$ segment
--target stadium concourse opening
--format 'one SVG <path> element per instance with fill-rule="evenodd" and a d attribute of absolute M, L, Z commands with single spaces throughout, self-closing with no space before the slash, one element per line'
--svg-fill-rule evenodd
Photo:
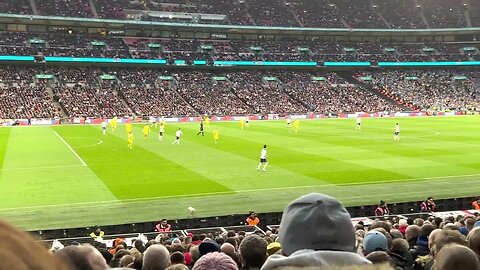
<path fill-rule="evenodd" d="M 120 267 L 135 269 L 276 269 L 281 266 L 318 267 L 361 265 L 358 269 L 377 269 L 369 264 L 385 262 L 384 269 L 453 269 L 480 269 L 479 191 L 475 188 L 480 182 L 479 149 L 480 77 L 480 2 L 469 0 L 288 0 L 221 0 L 115 1 L 1 0 L 0 13 L 0 217 L 16 227 L 0 221 L 1 264 L 10 269 L 102 269 Z"/>

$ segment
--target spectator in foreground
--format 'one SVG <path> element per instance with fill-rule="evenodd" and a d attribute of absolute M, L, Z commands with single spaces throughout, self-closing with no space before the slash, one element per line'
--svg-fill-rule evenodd
<path fill-rule="evenodd" d="M 295 200 L 288 205 L 283 212 L 279 235 L 279 241 L 282 247 L 282 251 L 284 255 L 273 255 L 268 258 L 261 270 L 268 270 L 283 266 L 305 267 L 312 266 L 338 266 L 370 264 L 370 262 L 360 255 L 356 254 L 356 240 L 354 230 L 349 213 L 338 200 L 323 194 L 313 193 L 303 196 Z"/>
<path fill-rule="evenodd" d="M 480 263 L 475 253 L 468 248 L 464 246 L 455 244 L 449 244 L 441 249 L 437 255 L 432 269 L 435 270 L 480 270 Z"/>
<path fill-rule="evenodd" d="M 143 265 L 142 269 L 145 270 L 163 270 L 167 268 L 169 266 L 170 262 L 170 255 L 168 250 L 165 246 L 158 244 L 154 244 L 147 248 L 147 249 L 144 254 L 143 261 Z"/>
<path fill-rule="evenodd" d="M 214 253 L 209 253 L 203 256 L 197 261 L 192 269 L 193 270 L 213 270 L 211 269 L 220 270 L 238 270 L 238 267 L 236 263 L 227 255 L 223 253 L 213 252 Z"/>
<path fill-rule="evenodd" d="M 241 261 L 242 265 L 242 269 L 249 270 L 260 269 L 266 261 L 267 257 L 267 243 L 264 239 L 257 235 L 250 235 L 245 238 L 240 244 L 240 249 L 239 247 Z"/>
<path fill-rule="evenodd" d="M 56 255 L 69 265 L 69 269 L 76 270 L 104 270 L 108 267 L 102 255 L 98 250 L 93 247 L 89 245 L 83 245 L 81 246 L 69 246 L 57 252 Z"/>
<path fill-rule="evenodd" d="M 38 270 L 53 270 L 68 269 L 55 257 L 48 253 L 46 249 L 37 242 L 29 235 L 25 232 L 19 230 L 6 222 L 0 221 L 0 269 L 7 269 Z"/>
<path fill-rule="evenodd" d="M 469 232 L 469 233 L 467 237 L 468 245 L 470 249 L 476 253 L 479 259 L 480 259 L 480 228 L 476 228 Z"/>

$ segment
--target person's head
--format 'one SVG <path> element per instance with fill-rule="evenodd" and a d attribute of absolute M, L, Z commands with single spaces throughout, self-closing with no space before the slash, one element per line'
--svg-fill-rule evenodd
<path fill-rule="evenodd" d="M 176 265 L 172 265 L 165 269 L 166 270 L 189 270 L 189 269 L 186 265 L 182 264 L 174 264 Z"/>
<path fill-rule="evenodd" d="M 374 251 L 366 256 L 365 258 L 374 264 L 388 264 L 393 267 L 395 266 L 395 264 L 392 258 L 384 251 Z"/>
<path fill-rule="evenodd" d="M 195 264 L 192 270 L 209 270 L 213 269 L 218 270 L 238 270 L 238 267 L 234 260 L 225 254 L 224 253 L 212 252 L 214 253 L 209 253 L 201 257 Z"/>
<path fill-rule="evenodd" d="M 397 229 L 391 229 L 390 234 L 393 240 L 394 239 L 403 239 L 403 234 Z"/>
<path fill-rule="evenodd" d="M 444 247 L 437 255 L 434 262 L 432 269 L 435 270 L 453 270 L 451 269 L 460 270 L 480 270 L 480 263 L 475 253 L 465 246 L 453 244 L 449 244 Z"/>
<path fill-rule="evenodd" d="M 465 237 L 458 231 L 448 230 L 442 230 L 438 229 L 433 231 L 430 235 L 429 242 L 429 247 L 431 251 L 431 253 L 435 258 L 442 248 L 448 244 L 457 244 L 466 246 L 467 244 Z"/>
<path fill-rule="evenodd" d="M 385 201 L 381 200 L 379 204 L 380 207 L 385 207 L 387 205 Z"/>
<path fill-rule="evenodd" d="M 50 269 L 54 270 L 61 269 L 65 269 L 65 267 L 57 257 L 50 254 L 48 252 L 44 247 L 34 240 L 32 236 L 3 221 L 0 221 L 0 260 L 2 269 L 32 269 L 45 270 Z M 102 257 L 103 262 L 105 262 Z"/>
<path fill-rule="evenodd" d="M 469 233 L 467 237 L 468 246 L 476 253 L 479 257 L 480 259 L 480 228 L 476 228 L 469 232 Z"/>
<path fill-rule="evenodd" d="M 387 239 L 384 234 L 378 231 L 374 230 L 369 232 L 368 232 L 365 236 L 363 240 L 363 251 L 365 255 L 366 255 L 375 251 L 388 251 L 388 243 Z"/>
<path fill-rule="evenodd" d="M 145 250 L 145 246 L 142 240 L 138 239 L 136 241 L 135 239 L 134 246 L 140 253 L 143 253 Z"/>
<path fill-rule="evenodd" d="M 181 130 L 181 128 L 178 128 L 178 130 Z"/>
<path fill-rule="evenodd" d="M 92 246 L 88 245 L 83 245 L 79 246 L 69 246 L 57 252 L 55 255 L 62 259 L 69 265 L 71 269 L 76 270 L 102 270 L 108 268 L 108 267 L 104 258 L 100 252 Z"/>
<path fill-rule="evenodd" d="M 171 265 L 180 264 L 185 264 L 185 258 L 183 253 L 178 251 L 174 251 L 170 256 L 170 263 Z"/>
<path fill-rule="evenodd" d="M 400 254 L 405 253 L 409 251 L 409 246 L 408 242 L 404 239 L 397 238 L 392 241 L 392 246 L 391 251 Z"/>
<path fill-rule="evenodd" d="M 385 232 L 389 233 L 391 229 L 391 228 L 390 224 L 385 221 L 377 220 L 370 226 L 370 230 L 376 229 L 378 228 L 382 228 Z"/>
<path fill-rule="evenodd" d="M 423 226 L 424 222 L 424 220 L 420 218 L 416 218 L 414 221 L 414 225 L 417 225 L 419 227 Z"/>
<path fill-rule="evenodd" d="M 189 250 L 191 261 L 191 265 L 195 263 L 201 256 L 198 246 L 191 246 L 190 250 Z"/>
<path fill-rule="evenodd" d="M 126 267 L 130 264 L 134 262 L 134 257 L 131 255 L 124 255 L 120 260 L 119 267 Z"/>
<path fill-rule="evenodd" d="M 249 217 L 253 219 L 256 217 L 256 213 L 254 211 L 250 211 L 249 213 Z"/>
<path fill-rule="evenodd" d="M 281 244 L 283 253 L 288 256 L 297 251 L 302 249 L 323 250 L 332 250 L 353 252 L 355 249 L 355 234 L 350 215 L 340 202 L 334 198 L 320 193 L 311 193 L 298 198 L 290 203 L 284 210 L 281 221 L 278 240 Z"/>
<path fill-rule="evenodd" d="M 266 143 L 263 147 L 264 148 L 266 149 L 267 147 Z"/>
<path fill-rule="evenodd" d="M 425 224 L 420 227 L 419 236 L 425 239 L 427 239 L 430 234 L 434 229 L 435 231 L 435 226 L 431 224 Z"/>
<path fill-rule="evenodd" d="M 145 270 L 163 270 L 169 266 L 170 262 L 170 255 L 168 250 L 165 246 L 158 244 L 154 244 L 147 248 L 145 252 L 144 251 L 143 261 L 143 265 L 142 269 Z"/>
<path fill-rule="evenodd" d="M 167 226 L 168 222 L 167 219 L 162 219 L 160 222 L 161 225 L 163 226 Z"/>
<path fill-rule="evenodd" d="M 427 200 L 427 202 L 434 202 L 434 201 L 433 197 L 428 197 Z"/>
<path fill-rule="evenodd" d="M 226 254 L 230 256 L 231 258 L 236 252 L 235 248 L 232 244 L 228 243 L 223 243 L 220 248 L 220 250 L 221 252 Z"/>
<path fill-rule="evenodd" d="M 244 267 L 261 268 L 265 261 L 267 257 L 267 243 L 264 239 L 257 235 L 251 235 L 244 238 L 240 244 L 240 248 L 239 248 L 241 260 Z"/>
<path fill-rule="evenodd" d="M 101 228 L 99 226 L 95 226 L 94 228 L 94 232 L 97 236 L 98 235 L 101 233 Z"/>
<path fill-rule="evenodd" d="M 396 124 L 397 125 L 399 125 L 398 121 Z"/>

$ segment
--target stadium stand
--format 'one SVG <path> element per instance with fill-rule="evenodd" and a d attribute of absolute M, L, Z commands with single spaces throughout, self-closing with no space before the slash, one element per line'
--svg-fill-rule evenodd
<path fill-rule="evenodd" d="M 0 85 L 4 89 L 3 96 L 35 102 L 38 113 L 19 111 L 12 115 L 16 103 L 6 102 L 1 110 L 3 118 L 17 118 L 34 117 L 51 118 L 59 116 L 59 111 L 63 111 L 67 117 L 105 117 L 133 115 L 154 116 L 240 115 L 249 114 L 304 114 L 308 112 L 331 114 L 361 112 L 388 112 L 409 110 L 433 112 L 454 110 L 464 112 L 478 110 L 480 87 L 478 73 L 449 70 L 438 70 L 429 72 L 417 71 L 387 71 L 370 73 L 358 71 L 354 76 L 355 80 L 347 73 L 296 71 L 248 71 L 210 72 L 201 71 L 191 72 L 182 71 L 170 72 L 152 69 L 124 68 L 70 68 L 64 67 L 34 68 L 3 67 Z M 58 101 L 57 110 L 52 101 Z M 41 90 L 37 94 L 34 89 Z"/>
<path fill-rule="evenodd" d="M 17 243 L 16 239 L 22 239 L 22 246 L 35 247 L 35 253 L 43 253 L 47 247 L 52 255 L 42 255 L 43 264 L 54 270 L 54 265 L 72 264 L 71 268 L 58 269 L 75 269 L 81 265 L 86 265 L 87 269 L 105 269 L 109 267 L 124 267 L 128 269 L 148 269 L 152 259 L 157 258 L 158 262 L 164 262 L 164 266 L 155 269 L 172 269 L 167 267 L 171 264 L 179 263 L 189 268 L 198 269 L 208 260 L 215 260 L 213 264 L 218 263 L 218 257 L 228 260 L 231 267 L 221 269 L 272 269 L 279 266 L 289 266 L 295 257 L 296 266 L 338 266 L 340 257 L 342 265 L 357 265 L 357 269 L 371 269 L 368 264 L 388 261 L 390 265 L 384 269 L 430 269 L 433 264 L 435 270 L 438 264 L 449 264 L 459 260 L 458 256 L 448 256 L 441 250 L 460 249 L 462 265 L 468 265 L 468 269 L 480 269 L 479 257 L 480 233 L 479 229 L 480 219 L 478 210 L 438 212 L 352 218 L 348 211 L 334 198 L 318 193 L 311 193 L 296 199 L 286 206 L 279 224 L 256 226 L 232 226 L 180 229 L 173 225 L 169 232 L 153 232 L 154 224 L 144 232 L 115 235 L 109 235 L 108 227 L 100 228 L 96 232 L 106 230 L 104 237 L 98 237 L 98 232 L 89 237 L 43 240 L 40 245 L 32 237 L 5 223 L 0 221 L 1 232 L 0 245 L 4 248 L 14 248 Z M 16 252 L 16 261 L 23 262 L 32 260 L 26 249 L 21 253 Z M 0 256 L 4 263 L 11 261 L 12 257 L 4 257 Z M 452 206 L 452 200 L 438 203 Z M 301 215 L 302 223 L 295 222 Z M 159 249 L 165 251 L 158 254 L 154 252 Z M 328 206 L 330 210 L 321 209 Z M 327 219 L 330 221 L 318 223 Z M 305 256 L 310 259 L 302 260 Z M 319 204 L 320 200 L 326 203 Z"/>
<path fill-rule="evenodd" d="M 213 22 L 222 24 L 227 23 L 238 25 L 324 27 L 322 28 L 398 28 L 402 29 L 464 27 L 469 26 L 469 21 L 474 26 L 480 26 L 480 21 L 478 15 L 478 2 L 469 0 L 455 1 L 412 0 L 404 1 L 394 0 L 380 1 L 376 0 L 368 1 L 337 0 L 333 1 L 321 0 L 312 1 L 296 0 L 292 1 L 270 0 L 259 6 L 253 1 L 224 0 L 220 1 L 185 1 L 181 0 L 159 1 L 139 1 L 117 0 L 113 1 L 99 0 L 93 0 L 93 6 L 86 0 L 72 2 L 63 0 L 35 0 L 39 15 L 53 15 L 75 17 L 94 17 L 93 9 L 97 11 L 100 18 L 126 19 L 132 17 L 127 14 L 142 12 L 142 19 L 152 21 L 191 22 L 194 18 L 193 14 L 210 14 L 225 15 L 227 19 Z M 17 1 L 7 0 L 0 3 L 0 11 L 5 13 L 18 14 L 34 14 L 31 2 L 26 0 Z M 184 19 L 169 17 L 170 13 L 177 13 L 190 14 L 189 19 Z M 212 20 L 200 18 L 196 22 L 212 24 Z M 153 12 L 161 12 L 155 15 L 149 14 Z"/>
<path fill-rule="evenodd" d="M 159 39 L 153 38 L 119 37 L 78 33 L 32 33 L 0 32 L 0 52 L 5 55 L 32 55 L 41 54 L 45 56 L 105 57 L 120 58 L 167 59 L 171 64 L 176 59 L 186 60 L 190 64 L 195 60 L 205 60 L 210 64 L 216 60 L 275 61 L 316 61 L 321 63 L 327 61 L 366 61 L 374 63 L 381 61 L 471 61 L 480 59 L 480 51 L 477 43 L 378 43 L 364 42 L 360 43 L 312 41 L 255 41 L 183 39 Z"/>
<path fill-rule="evenodd" d="M 389 96 L 411 106 L 416 109 L 435 111 L 448 110 L 453 110 L 464 111 L 479 107 L 480 103 L 478 101 L 480 96 L 479 87 L 479 77 L 477 73 L 473 72 L 464 72 L 438 71 L 433 72 L 415 71 L 404 72 L 394 71 L 373 73 L 373 83 L 376 89 Z"/>
<path fill-rule="evenodd" d="M 37 7 L 39 11 L 40 15 L 60 16 L 67 17 L 94 17 L 90 6 L 88 0 L 71 1 L 61 0 L 50 0 L 48 1 L 37 1 Z"/>
<path fill-rule="evenodd" d="M 6 1 L 1 1 L 0 6 L 0 13 L 19 14 L 32 14 L 33 12 L 30 4 L 28 0 L 4 0 Z"/>

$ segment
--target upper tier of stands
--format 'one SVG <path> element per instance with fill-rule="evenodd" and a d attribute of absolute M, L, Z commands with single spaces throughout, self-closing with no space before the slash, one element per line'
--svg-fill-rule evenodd
<path fill-rule="evenodd" d="M 31 55 L 42 54 L 46 56 L 104 57 L 113 58 L 167 59 L 170 63 L 175 59 L 186 60 L 188 65 L 195 60 L 207 60 L 207 64 L 217 60 L 283 61 L 313 61 L 317 62 L 338 61 L 367 61 L 371 62 L 384 61 L 465 61 L 480 60 L 480 51 L 477 43 L 375 43 L 308 41 L 243 41 L 209 40 L 165 39 L 125 37 L 126 38 L 90 34 L 36 33 L 0 32 L 0 55 Z"/>
<path fill-rule="evenodd" d="M 423 28 L 454 28 L 474 26 L 480 26 L 479 8 L 480 2 L 471 0 L 359 0 L 265 0 L 261 3 L 253 0 L 169 0 L 151 1 L 109 0 L 81 0 L 77 1 L 55 0 L 3 0 L 0 4 L 0 12 L 15 14 L 28 14 L 75 17 L 123 19 L 130 18 L 129 14 L 141 14 L 142 19 L 152 21 L 178 21 L 207 23 L 201 16 L 194 19 L 179 20 L 170 18 L 166 12 L 173 12 L 197 14 L 217 14 L 227 16 L 224 20 L 216 23 L 240 25 L 312 27 L 337 28 L 392 28 L 396 29 Z"/>

